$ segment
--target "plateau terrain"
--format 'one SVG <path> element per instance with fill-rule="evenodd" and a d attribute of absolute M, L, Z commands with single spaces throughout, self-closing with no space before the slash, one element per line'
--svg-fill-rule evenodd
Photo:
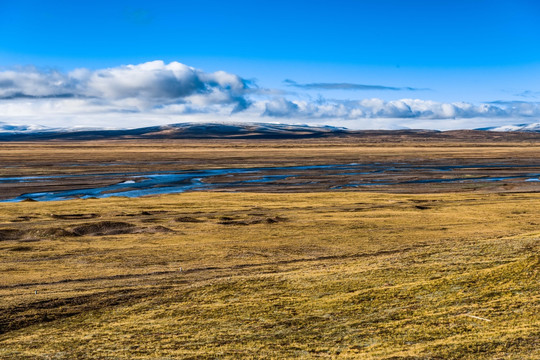
<path fill-rule="evenodd" d="M 391 142 L 375 138 L 247 139 L 174 139 L 4 142 L 0 144 L 0 273 L 0 359 L 295 358 L 420 359 L 537 359 L 540 355 L 540 254 L 540 146 L 535 140 L 511 139 L 475 141 L 402 140 L 398 132 Z"/>

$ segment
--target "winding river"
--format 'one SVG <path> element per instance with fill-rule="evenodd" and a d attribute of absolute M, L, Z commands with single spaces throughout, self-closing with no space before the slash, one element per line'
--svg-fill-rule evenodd
<path fill-rule="evenodd" d="M 63 182 L 81 183 L 86 181 L 91 185 L 93 179 L 110 180 L 113 184 L 102 186 L 79 188 L 75 185 L 69 189 L 55 190 L 39 192 L 30 192 L 11 198 L 0 200 L 4 202 L 16 202 L 30 199 L 40 201 L 50 201 L 80 198 L 103 198 L 115 196 L 135 197 L 191 191 L 216 189 L 231 190 L 262 186 L 269 191 L 277 191 L 284 186 L 299 188 L 319 185 L 324 190 L 334 190 L 377 186 L 381 187 L 412 184 L 447 183 L 463 183 L 511 181 L 540 182 L 540 165 L 479 164 L 475 165 L 416 165 L 401 163 L 378 163 L 364 164 L 352 163 L 303 166 L 196 170 L 92 174 L 14 177 L 0 178 L 0 186 L 14 186 L 25 184 L 43 184 Z"/>

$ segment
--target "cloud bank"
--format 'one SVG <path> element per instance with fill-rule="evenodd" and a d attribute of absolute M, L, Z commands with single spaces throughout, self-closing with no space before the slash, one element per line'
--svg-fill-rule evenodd
<path fill-rule="evenodd" d="M 266 103 L 264 115 L 274 117 L 329 118 L 355 119 L 360 118 L 400 118 L 404 119 L 417 118 L 438 120 L 464 118 L 481 118 L 540 117 L 540 106 L 536 103 L 495 102 L 476 105 L 464 102 L 446 103 L 417 99 L 403 99 L 391 101 L 385 101 L 377 98 L 354 101 L 324 101 L 312 102 L 296 100 L 290 101 L 280 97 Z"/>
<path fill-rule="evenodd" d="M 0 71 L 0 123 L 9 128 L 45 126 L 54 127 L 93 127 L 126 128 L 190 121 L 255 122 L 276 121 L 286 123 L 323 124 L 345 126 L 351 128 L 385 128 L 408 127 L 440 129 L 497 126 L 507 123 L 537 122 L 540 117 L 540 103 L 521 101 L 495 101 L 477 104 L 462 102 L 440 102 L 423 99 L 400 99 L 388 101 L 377 98 L 342 100 L 319 98 L 315 100 L 301 94 L 292 94 L 276 89 L 258 88 L 256 84 L 237 75 L 222 71 L 210 73 L 176 62 L 151 61 L 146 63 L 93 70 L 77 69 L 67 73 L 30 67 Z M 286 84 L 301 89 L 336 90 L 421 90 L 413 88 L 396 88 L 379 85 L 368 85 L 341 83 L 321 83 L 299 84 L 291 80 Z"/>

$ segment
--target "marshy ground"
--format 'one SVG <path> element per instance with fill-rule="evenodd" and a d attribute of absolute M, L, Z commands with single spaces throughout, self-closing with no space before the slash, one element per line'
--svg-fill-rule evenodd
<path fill-rule="evenodd" d="M 372 143 L 361 139 L 311 139 L 307 140 L 196 140 L 162 140 L 116 141 L 0 143 L 0 201 L 32 199 L 45 200 L 67 199 L 81 197 L 136 196 L 199 190 L 212 191 L 297 192 L 346 191 L 352 188 L 363 191 L 406 193 L 431 193 L 465 191 L 494 192 L 521 192 L 538 191 L 540 184 L 540 146 L 534 141 L 508 142 L 454 142 L 442 143 L 437 141 Z"/>
<path fill-rule="evenodd" d="M 421 192 L 422 184 L 383 193 L 355 191 L 269 193 L 265 192 L 193 192 L 155 197 L 7 203 L 0 203 L 0 359 L 54 359 L 243 358 L 481 359 L 536 359 L 540 357 L 540 196 L 534 183 L 512 187 L 503 183 L 473 189 L 458 187 Z M 63 162 L 141 162 L 156 167 L 148 160 L 181 163 L 191 167 L 287 165 L 389 161 L 500 162 L 535 165 L 540 149 L 532 144 L 440 146 L 365 146 L 330 144 L 315 153 L 313 146 L 284 144 L 257 148 L 248 144 L 183 147 L 156 143 L 154 150 L 139 151 L 134 144 L 107 151 L 105 144 L 85 147 L 76 160 L 76 144 L 60 143 L 33 147 L 14 144 L 0 156 L 14 163 L 2 169 L 4 177 L 59 173 Z M 139 167 L 123 164 L 122 172 Z M 64 170 L 84 173 L 78 166 Z M 16 165 L 17 156 L 29 160 Z M 171 169 L 161 163 L 159 170 Z"/>

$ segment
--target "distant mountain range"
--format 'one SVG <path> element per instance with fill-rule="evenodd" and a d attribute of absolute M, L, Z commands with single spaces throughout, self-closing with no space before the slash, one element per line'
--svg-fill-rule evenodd
<path fill-rule="evenodd" d="M 221 123 L 181 123 L 168 125 L 129 129 L 106 130 L 102 129 L 55 129 L 36 126 L 24 126 L 0 124 L 0 141 L 95 140 L 163 139 L 289 139 L 342 137 L 372 139 L 378 141 L 382 141 L 473 140 L 524 140 L 531 139 L 540 140 L 540 123 L 524 125 L 468 130 L 439 131 L 435 130 L 350 130 L 341 127 L 323 126 L 294 125 L 263 123 L 226 124 Z"/>
<path fill-rule="evenodd" d="M 523 132 L 540 132 L 540 122 L 538 123 L 525 124 L 511 125 L 506 125 L 497 127 L 493 127 L 478 129 L 479 130 L 497 131 L 504 132 L 516 132 L 514 131 Z"/>
<path fill-rule="evenodd" d="M 210 123 L 181 123 L 175 124 L 129 129 L 117 129 L 113 130 L 101 129 L 69 129 L 35 128 L 24 126 L 0 125 L 0 140 L 85 140 L 108 139 L 204 139 L 227 138 L 231 139 L 264 138 L 269 139 L 276 138 L 307 138 L 332 136 L 349 133 L 347 129 L 343 128 L 328 126 L 317 127 L 304 125 L 295 125 L 260 123 L 238 124 Z"/>

